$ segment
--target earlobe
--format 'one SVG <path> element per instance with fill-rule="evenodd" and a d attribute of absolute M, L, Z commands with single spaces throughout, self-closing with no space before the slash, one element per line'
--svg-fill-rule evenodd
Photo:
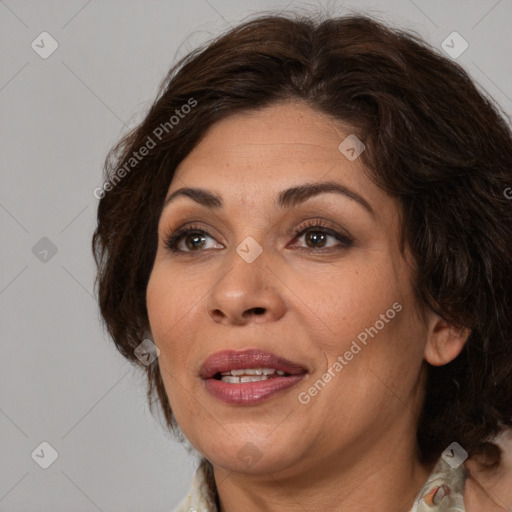
<path fill-rule="evenodd" d="M 427 362 L 434 366 L 442 366 L 454 360 L 461 352 L 471 332 L 468 328 L 453 325 L 438 315 L 436 315 L 436 318 L 429 330 L 427 343 L 425 349 L 424 357 Z"/>

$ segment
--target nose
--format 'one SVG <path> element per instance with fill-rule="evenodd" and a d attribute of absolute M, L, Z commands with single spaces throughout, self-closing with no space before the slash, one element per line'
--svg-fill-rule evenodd
<path fill-rule="evenodd" d="M 229 268 L 217 281 L 210 292 L 207 304 L 208 315 L 215 323 L 229 325 L 244 325 L 251 322 L 260 323 L 275 321 L 282 317 L 285 311 L 285 303 L 281 291 L 282 286 L 274 271 L 269 267 L 263 254 L 250 264 L 234 251 Z"/>

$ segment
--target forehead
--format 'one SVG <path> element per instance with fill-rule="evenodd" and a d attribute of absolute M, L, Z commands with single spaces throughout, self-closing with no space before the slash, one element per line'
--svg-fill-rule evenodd
<path fill-rule="evenodd" d="M 186 171 L 188 176 L 192 176 L 198 167 L 214 167 L 219 171 L 232 165 L 242 166 L 249 171 L 256 168 L 260 171 L 267 171 L 274 176 L 277 165 L 284 170 L 299 163 L 316 169 L 327 162 L 335 163 L 345 157 L 337 150 L 344 134 L 333 123 L 331 118 L 314 110 L 302 103 L 295 102 L 271 106 L 261 110 L 239 113 L 219 121 L 210 128 L 201 141 L 181 163 L 176 174 L 180 175 Z"/>
<path fill-rule="evenodd" d="M 352 133 L 350 127 L 325 114 L 320 113 L 301 102 L 290 101 L 255 111 L 240 113 L 221 120 L 210 128 L 202 139 L 178 167 L 167 195 L 184 186 L 205 188 L 222 195 L 228 203 L 231 197 L 241 197 L 246 203 L 251 196 L 257 202 L 264 196 L 276 196 L 282 190 L 289 187 L 317 181 L 335 181 L 363 196 L 378 209 L 385 207 L 391 199 L 366 176 L 360 159 L 350 161 L 337 147 Z"/>

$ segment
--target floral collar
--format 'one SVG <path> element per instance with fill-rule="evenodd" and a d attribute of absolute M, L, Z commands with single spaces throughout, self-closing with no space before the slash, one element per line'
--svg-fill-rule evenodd
<path fill-rule="evenodd" d="M 442 458 L 440 458 L 429 477 L 417 496 L 410 512 L 465 512 L 465 507 L 463 497 L 464 487 L 467 476 L 467 472 L 462 464 L 454 469 Z"/>
<path fill-rule="evenodd" d="M 467 474 L 462 464 L 454 469 L 441 458 L 440 458 L 429 477 L 419 492 L 410 512 L 465 512 L 463 497 L 464 486 Z M 218 498 L 216 492 L 212 465 L 203 457 L 195 473 L 193 481 L 188 494 L 172 512 L 219 512 Z"/>

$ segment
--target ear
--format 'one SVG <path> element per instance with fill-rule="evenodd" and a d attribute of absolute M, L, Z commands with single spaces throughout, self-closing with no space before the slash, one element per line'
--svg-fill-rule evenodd
<path fill-rule="evenodd" d="M 449 322 L 437 314 L 432 312 L 431 320 L 429 323 L 428 338 L 424 354 L 426 361 L 434 366 L 442 366 L 454 360 L 461 352 L 471 332 L 468 328 L 454 325 Z"/>

